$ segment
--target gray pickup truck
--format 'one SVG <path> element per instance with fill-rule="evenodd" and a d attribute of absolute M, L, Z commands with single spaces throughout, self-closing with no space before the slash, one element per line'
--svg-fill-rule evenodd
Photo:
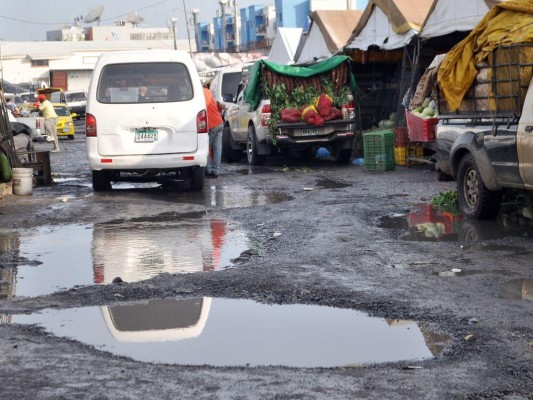
<path fill-rule="evenodd" d="M 460 210 L 466 217 L 478 219 L 490 219 L 496 216 L 500 207 L 503 190 L 510 188 L 533 190 L 533 83 L 532 79 L 533 61 L 528 57 L 515 65 L 492 63 L 492 71 L 488 89 L 484 97 L 468 99 L 474 107 L 466 112 L 441 113 L 439 123 L 436 128 L 436 166 L 438 179 L 452 178 L 457 181 L 458 202 Z M 497 71 L 498 66 L 502 68 L 502 73 Z M 502 81 L 498 81 L 498 77 L 504 77 Z"/>

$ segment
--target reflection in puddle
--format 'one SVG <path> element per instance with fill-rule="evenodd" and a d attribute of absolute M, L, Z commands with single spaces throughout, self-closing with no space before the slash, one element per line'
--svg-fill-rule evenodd
<path fill-rule="evenodd" d="M 15 257 L 11 277 L 0 286 L 1 293 L 4 297 L 45 295 L 78 285 L 99 284 L 109 284 L 116 276 L 127 282 L 134 282 L 148 279 L 163 273 L 189 273 L 205 271 L 220 270 L 232 265 L 231 260 L 238 257 L 243 251 L 253 247 L 257 249 L 260 246 L 235 225 L 222 220 L 201 221 L 184 219 L 170 222 L 146 223 L 104 224 L 80 226 L 78 225 L 40 228 L 30 233 L 21 234 L 17 242 L 18 249 L 10 248 L 7 255 L 0 255 L 2 260 Z M 35 263 L 27 260 L 38 260 L 41 264 L 36 267 Z M 2 240 L 0 235 L 0 249 Z"/>
<path fill-rule="evenodd" d="M 181 203 L 190 203 L 204 205 L 208 207 L 223 208 L 223 209 L 234 208 L 242 208 L 275 204 L 293 199 L 293 197 L 287 194 L 279 192 L 268 192 L 254 191 L 239 185 L 213 185 L 206 186 L 202 192 L 177 193 L 174 201 Z"/>
<path fill-rule="evenodd" d="M 499 239 L 511 236 L 528 237 L 533 234 L 533 227 L 521 220 L 514 221 L 506 217 L 500 217 L 493 221 L 481 221 L 465 219 L 461 214 L 452 214 L 434 207 L 428 204 L 418 204 L 407 214 L 396 214 L 382 217 L 379 226 L 383 228 L 408 230 L 406 235 L 401 236 L 401 239 L 413 241 L 445 241 L 476 242 L 484 240 Z"/>
<path fill-rule="evenodd" d="M 327 307 L 300 305 L 266 305 L 247 300 L 198 298 L 194 299 L 155 300 L 104 307 L 91 307 L 61 310 L 47 310 L 37 314 L 5 316 L 4 320 L 12 323 L 37 324 L 56 335 L 71 338 L 107 351 L 141 361 L 193 365 L 236 366 L 282 365 L 292 367 L 330 367 L 374 363 L 428 359 L 439 354 L 451 337 L 421 329 L 416 322 L 374 318 L 357 311 Z"/>
<path fill-rule="evenodd" d="M 533 279 L 517 279 L 508 282 L 503 285 L 503 290 L 502 297 L 506 299 L 515 300 L 524 300 L 533 301 Z"/>

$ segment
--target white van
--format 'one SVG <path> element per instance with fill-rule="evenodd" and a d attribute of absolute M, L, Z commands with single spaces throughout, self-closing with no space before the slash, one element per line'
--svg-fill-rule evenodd
<path fill-rule="evenodd" d="M 87 154 L 92 174 L 93 190 L 100 191 L 111 189 L 111 181 L 152 181 L 168 178 L 175 179 L 190 178 L 191 190 L 198 191 L 203 190 L 205 169 L 208 155 L 208 131 L 205 99 L 199 75 L 189 54 L 183 51 L 165 50 L 139 50 L 108 53 L 101 55 L 95 67 L 88 92 L 86 122 L 86 140 Z"/>
<path fill-rule="evenodd" d="M 216 101 L 225 103 L 228 108 L 235 103 L 236 97 L 243 79 L 243 65 L 239 66 L 226 67 L 219 70 L 210 82 L 209 87 L 212 94 Z"/>

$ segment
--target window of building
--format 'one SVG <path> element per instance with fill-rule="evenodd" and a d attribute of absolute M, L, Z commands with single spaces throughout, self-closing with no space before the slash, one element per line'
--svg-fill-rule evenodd
<path fill-rule="evenodd" d="M 37 67 L 48 66 L 49 64 L 49 60 L 31 60 L 31 66 L 33 67 Z"/>

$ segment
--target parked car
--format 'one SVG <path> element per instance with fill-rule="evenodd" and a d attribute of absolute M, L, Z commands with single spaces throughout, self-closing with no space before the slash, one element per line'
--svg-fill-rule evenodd
<path fill-rule="evenodd" d="M 88 94 L 86 121 L 86 149 L 92 176 L 93 190 L 100 191 L 111 189 L 111 181 L 156 181 L 167 179 L 189 178 L 191 190 L 198 191 L 203 189 L 208 152 L 208 130 L 204 96 L 200 78 L 190 55 L 184 51 L 160 50 L 140 50 L 108 53 L 100 56 L 93 73 Z M 146 96 L 140 96 L 146 87 Z"/>
<path fill-rule="evenodd" d="M 462 100 L 461 107 L 457 112 L 440 112 L 440 121 L 436 128 L 436 169 L 440 179 L 451 177 L 457 181 L 457 188 L 459 208 L 464 215 L 471 218 L 484 219 L 494 218 L 499 211 L 503 190 L 508 188 L 533 190 L 533 92 L 533 80 L 526 81 L 531 78 L 531 60 L 524 57 L 525 63 L 519 61 L 495 64 L 491 68 L 491 82 L 474 82 L 474 92 L 481 96 Z M 529 43 L 524 45 L 498 47 L 493 54 L 495 60 L 505 56 L 512 60 L 520 60 L 515 54 L 526 54 L 533 49 L 533 45 Z M 469 106 L 464 111 L 462 106 Z M 471 105 L 475 105 L 473 112 Z"/>

